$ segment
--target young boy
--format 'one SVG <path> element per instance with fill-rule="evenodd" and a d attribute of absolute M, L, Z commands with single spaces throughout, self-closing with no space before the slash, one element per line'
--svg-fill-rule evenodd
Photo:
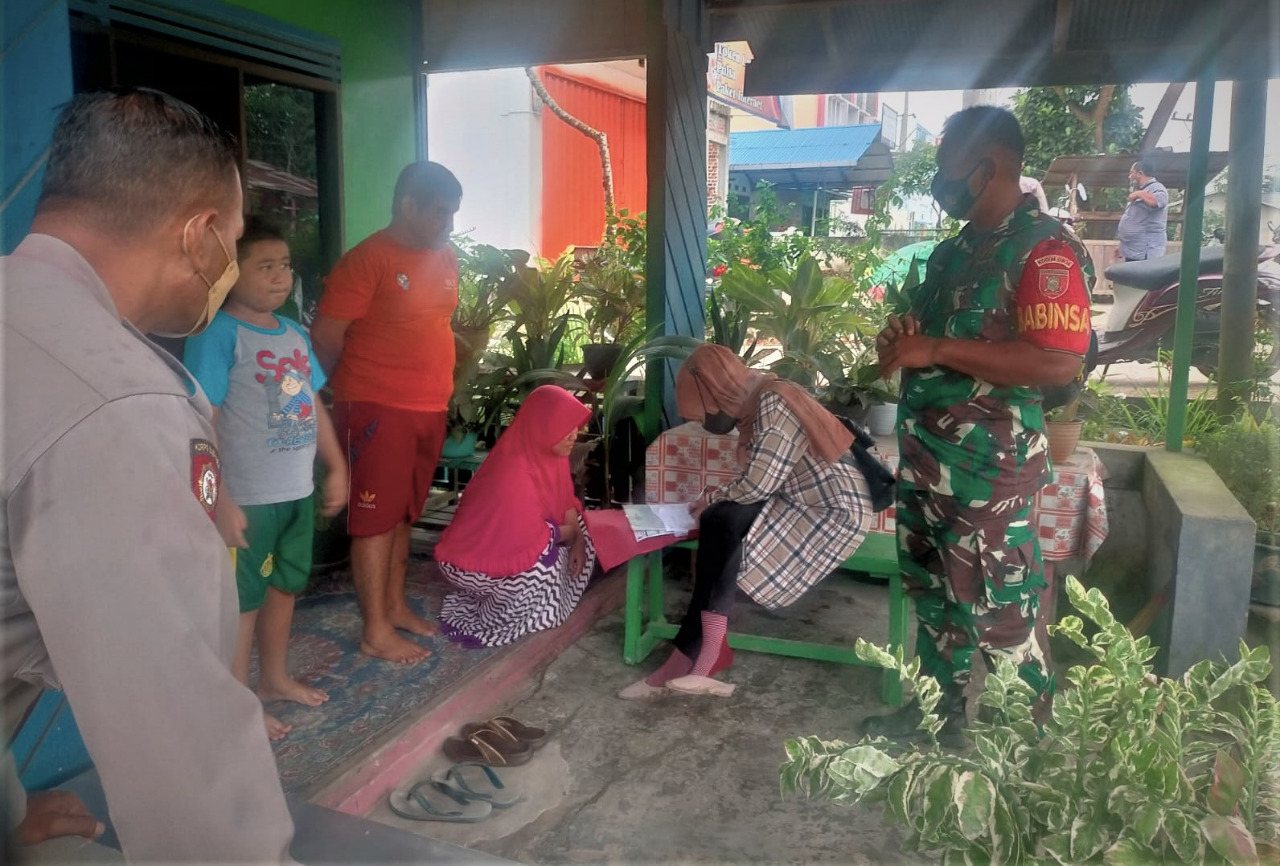
<path fill-rule="evenodd" d="M 260 659 L 258 694 L 263 701 L 289 700 L 315 707 L 329 698 L 324 692 L 292 679 L 287 672 L 287 650 L 295 595 L 305 588 L 312 563 L 314 464 L 317 452 L 326 469 L 322 513 L 333 516 L 347 505 L 348 468 L 329 415 L 316 395 L 326 382 L 320 364 L 314 360 L 309 339 L 297 323 L 274 313 L 289 297 L 293 281 L 289 249 L 278 229 L 251 215 L 236 249 L 240 273 L 222 308 L 205 331 L 187 341 L 184 361 L 213 404 L 225 488 L 223 498 L 243 507 L 243 518 L 233 511 L 223 522 L 237 547 L 236 569 L 241 618 L 233 672 L 247 686 L 251 651 L 256 630 Z M 269 738 L 279 740 L 292 728 L 263 711 Z"/>

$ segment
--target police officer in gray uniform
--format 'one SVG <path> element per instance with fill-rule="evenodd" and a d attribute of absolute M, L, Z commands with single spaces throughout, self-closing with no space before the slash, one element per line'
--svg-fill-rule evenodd
<path fill-rule="evenodd" d="M 213 124 L 188 105 L 151 90 L 79 95 L 58 118 L 33 229 L 11 256 L 0 259 L 0 322 L 3 326 L 3 429 L 0 476 L 5 518 L 0 527 L 0 634 L 5 687 L 15 678 L 65 691 L 99 775 L 124 853 L 130 860 L 285 861 L 293 830 L 256 697 L 229 672 L 239 613 L 231 560 L 218 527 L 220 470 L 208 400 L 181 366 L 143 337 L 144 333 L 184 335 L 203 329 L 236 279 L 235 242 L 242 229 L 242 197 L 234 153 Z M 25 805 L 7 804 L 21 817 Z"/>

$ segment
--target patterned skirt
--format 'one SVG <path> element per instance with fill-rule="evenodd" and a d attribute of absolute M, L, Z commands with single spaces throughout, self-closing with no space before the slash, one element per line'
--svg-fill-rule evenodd
<path fill-rule="evenodd" d="M 445 597 L 439 618 L 447 635 L 460 643 L 491 647 L 507 645 L 528 634 L 556 627 L 564 623 L 578 603 L 593 571 L 596 559 L 594 545 L 580 516 L 579 529 L 585 541 L 586 556 L 583 567 L 576 573 L 569 573 L 570 547 L 556 547 L 554 539 L 530 569 L 513 576 L 495 577 L 479 572 L 460 569 L 447 563 L 439 563 L 441 571 L 456 590 Z"/>

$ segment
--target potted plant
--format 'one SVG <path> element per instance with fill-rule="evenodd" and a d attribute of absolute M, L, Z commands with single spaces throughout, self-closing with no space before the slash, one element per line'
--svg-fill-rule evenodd
<path fill-rule="evenodd" d="M 852 305 L 857 286 L 846 278 L 823 275 L 816 260 L 805 253 L 793 269 L 779 268 L 760 270 L 740 263 L 729 267 L 721 282 L 725 294 L 749 313 L 749 325 L 757 331 L 761 340 L 777 341 L 781 355 L 771 364 L 771 371 L 815 391 L 831 380 L 822 371 L 846 368 L 851 362 L 854 342 L 872 335 L 871 320 Z"/>
<path fill-rule="evenodd" d="M 837 379 L 833 379 L 823 402 L 833 411 L 865 425 L 874 436 L 890 436 L 897 427 L 897 406 L 900 394 L 900 374 L 896 371 L 888 380 L 882 376 L 874 345 L 867 345 L 857 356 L 852 366 Z"/>
<path fill-rule="evenodd" d="M 1253 601 L 1270 605 L 1280 605 L 1280 463 L 1280 427 L 1272 420 L 1258 421 L 1247 411 L 1240 420 L 1223 426 L 1197 441 L 1197 449 L 1257 524 L 1252 595 Z"/>
<path fill-rule="evenodd" d="M 510 326 L 505 336 L 509 353 L 494 353 L 495 366 L 504 366 L 510 371 L 512 380 L 534 369 L 559 368 L 564 364 L 565 337 L 571 322 L 578 317 L 567 310 L 574 294 L 575 270 L 573 256 L 568 252 L 552 263 L 541 259 L 537 268 L 521 261 L 513 263 L 515 273 L 509 281 Z"/>
<path fill-rule="evenodd" d="M 646 286 L 642 271 L 638 273 L 612 245 L 606 245 L 580 263 L 576 297 L 584 304 L 587 333 L 590 342 L 583 347 L 584 366 L 588 375 L 595 379 L 605 379 L 617 361 L 625 344 L 644 332 L 644 321 L 647 303 Z"/>
<path fill-rule="evenodd" d="M 749 330 L 750 311 L 728 296 L 721 283 L 717 281 L 709 286 L 707 292 L 707 341 L 727 347 L 750 365 L 758 344 L 758 335 L 750 335 Z M 715 277 L 722 276 L 725 271 L 721 270 Z M 749 334 L 751 339 L 749 346 L 747 342 Z"/>
<path fill-rule="evenodd" d="M 1082 398 L 1076 396 L 1063 405 L 1046 411 L 1044 415 L 1044 430 L 1048 443 L 1051 462 L 1061 464 L 1070 458 L 1079 441 L 1084 422 L 1078 415 Z"/>
<path fill-rule="evenodd" d="M 1271 668 L 1267 647 L 1241 647 L 1237 662 L 1202 661 L 1177 680 L 1156 677 L 1149 662 L 1158 652 L 1148 637 L 1136 638 L 1113 615 L 1102 593 L 1069 576 L 1065 589 L 1074 608 L 1093 624 L 1087 637 L 1083 619 L 1071 614 L 1049 629 L 1091 655 L 1093 663 L 1070 668 L 1070 687 L 1057 693 L 1051 717 L 1039 725 L 1031 714 L 1038 697 L 1006 657 L 988 674 L 978 703 L 985 712 L 966 731 L 974 746 L 960 754 L 941 750 L 936 739 L 943 720 L 933 712 L 943 692 L 934 678 L 920 675 L 920 662 L 858 640 L 855 651 L 862 660 L 898 671 L 914 688 L 924 714 L 919 728 L 930 744 L 901 749 L 878 737 L 853 744 L 811 736 L 788 741 L 780 773 L 782 791 L 849 804 L 883 804 L 886 819 L 906 827 L 904 850 L 948 863 L 1275 863 L 1280 854 L 1276 799 L 1280 794 L 1280 707 L 1265 685 Z"/>
<path fill-rule="evenodd" d="M 464 243 L 457 244 L 459 259 L 458 303 L 452 318 L 456 353 L 455 382 L 460 368 L 467 367 L 487 349 L 495 324 L 507 315 L 507 309 L 511 299 L 511 283 L 516 275 L 516 262 L 527 261 L 528 254 L 521 251 L 509 251 L 482 244 Z"/>

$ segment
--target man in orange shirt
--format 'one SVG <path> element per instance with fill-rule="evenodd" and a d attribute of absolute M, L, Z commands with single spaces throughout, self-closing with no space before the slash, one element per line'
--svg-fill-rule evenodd
<path fill-rule="evenodd" d="M 396 628 L 424 637 L 435 633 L 436 627 L 410 610 L 404 597 L 411 524 L 421 515 L 446 435 L 447 405 L 451 395 L 454 349 L 450 320 L 457 303 L 458 263 L 450 243 L 454 215 L 460 206 L 461 186 L 454 175 L 438 163 L 423 161 L 406 166 L 395 185 L 391 223 L 347 252 L 329 274 L 311 333 L 314 351 L 330 375 L 335 397 L 334 420 L 340 437 L 347 442 L 351 475 L 348 526 L 352 539 L 353 574 L 364 623 L 361 651 L 402 664 L 421 661 L 430 651 L 397 633 Z"/>

